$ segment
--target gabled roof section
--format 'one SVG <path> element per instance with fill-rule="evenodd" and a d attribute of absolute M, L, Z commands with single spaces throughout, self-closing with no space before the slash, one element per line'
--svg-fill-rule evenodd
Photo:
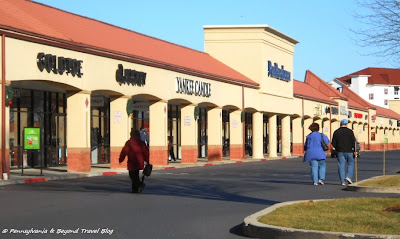
<path fill-rule="evenodd" d="M 316 89 L 306 83 L 295 80 L 293 80 L 293 90 L 294 96 L 307 99 L 319 101 L 325 103 L 337 105 L 337 102 L 328 97 Z"/>
<path fill-rule="evenodd" d="M 351 106 L 364 109 L 373 108 L 375 108 L 376 107 L 365 100 L 357 94 L 348 88 L 347 86 L 343 85 L 342 92 L 342 94 L 346 96 L 348 99 L 348 105 Z"/>
<path fill-rule="evenodd" d="M 76 47 L 77 45 L 84 53 L 86 49 L 94 49 L 99 50 L 113 54 L 117 54 L 156 63 L 158 67 L 184 72 L 196 74 L 206 78 L 226 80 L 228 82 L 257 88 L 259 84 L 205 53 L 148 36 L 96 20 L 71 13 L 36 2 L 25 0 L 0 0 L 0 29 L 26 34 L 32 36 L 36 36 L 55 41 L 66 42 Z"/>
<path fill-rule="evenodd" d="M 400 69 L 390 68 L 377 68 L 369 67 L 342 77 L 338 78 L 337 79 L 347 85 L 351 85 L 351 76 L 364 75 L 370 76 L 368 78 L 368 84 L 373 85 L 400 85 Z"/>
<path fill-rule="evenodd" d="M 379 106 L 374 106 L 376 109 L 376 114 L 379 115 L 388 117 L 398 119 L 396 120 L 400 120 L 400 115 L 393 111 L 389 109 L 384 108 Z"/>
<path fill-rule="evenodd" d="M 326 82 L 310 71 L 308 69 L 306 72 L 305 80 L 304 82 L 309 85 L 316 89 L 323 94 L 329 97 L 336 98 L 341 98 L 345 100 L 346 100 L 346 96 L 345 98 L 340 92 L 335 89 L 334 89 Z"/>

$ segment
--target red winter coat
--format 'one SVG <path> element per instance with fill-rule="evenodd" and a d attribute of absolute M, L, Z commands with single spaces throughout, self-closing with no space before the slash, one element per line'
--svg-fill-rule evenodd
<path fill-rule="evenodd" d="M 127 167 L 128 170 L 142 170 L 144 167 L 144 162 L 145 160 L 148 164 L 149 162 L 149 150 L 145 143 L 138 138 L 130 138 L 125 144 L 120 154 L 119 161 L 120 163 L 124 161 L 125 157 L 128 156 Z"/>

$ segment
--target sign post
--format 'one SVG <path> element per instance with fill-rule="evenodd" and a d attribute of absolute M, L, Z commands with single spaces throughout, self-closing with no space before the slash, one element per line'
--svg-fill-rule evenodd
<path fill-rule="evenodd" d="M 27 151 L 35 151 L 40 152 L 41 142 L 41 132 L 39 127 L 26 127 L 25 126 L 23 136 L 24 134 L 23 140 L 24 138 L 24 150 Z M 43 162 L 43 160 L 41 160 L 40 176 L 42 176 Z M 22 162 L 22 176 L 23 174 L 23 170 L 24 166 Z"/>
<path fill-rule="evenodd" d="M 354 149 L 355 165 L 355 181 L 357 184 L 358 180 L 358 176 L 357 161 L 358 156 L 357 147 L 357 141 L 355 141 Z"/>
<path fill-rule="evenodd" d="M 384 142 L 383 153 L 383 176 L 385 176 L 385 150 L 386 146 L 388 143 L 388 138 L 384 138 Z"/>

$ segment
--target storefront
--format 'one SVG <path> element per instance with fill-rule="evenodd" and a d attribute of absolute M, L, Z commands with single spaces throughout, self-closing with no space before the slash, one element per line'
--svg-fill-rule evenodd
<path fill-rule="evenodd" d="M 150 152 L 150 162 L 155 165 L 167 165 L 176 158 L 177 163 L 197 163 L 198 159 L 210 161 L 274 158 L 301 154 L 308 126 L 313 122 L 321 123 L 323 132 L 331 136 L 341 118 L 348 117 L 366 148 L 378 148 L 386 135 L 393 143 L 391 148 L 399 148 L 400 136 L 396 123 L 400 116 L 354 102 L 339 94 L 317 97 L 295 90 L 296 83 L 292 80 L 294 48 L 298 41 L 268 26 L 204 26 L 205 53 L 72 14 L 29 1 L 12 0 L 6 1 L 3 10 L 17 3 L 25 9 L 31 9 L 30 15 L 48 19 L 46 25 L 33 28 L 0 16 L 2 53 L 2 82 L 13 89 L 10 106 L 3 101 L 3 118 L 1 171 L 9 174 L 9 167 L 65 166 L 69 172 L 89 172 L 94 165 L 105 164 L 113 168 L 126 168 L 126 162 L 120 166 L 118 160 L 120 152 L 133 129 L 141 130 L 146 136 Z M 24 151 L 22 133 L 25 127 L 40 127 L 42 138 L 40 151 Z M 322 84 L 307 76 L 310 90 Z M 82 28 L 70 30 L 69 22 L 81 22 Z M 378 146 L 371 146 L 374 139 Z M 371 114 L 378 116 L 372 121 Z M 350 108 L 352 115 L 347 114 Z"/>

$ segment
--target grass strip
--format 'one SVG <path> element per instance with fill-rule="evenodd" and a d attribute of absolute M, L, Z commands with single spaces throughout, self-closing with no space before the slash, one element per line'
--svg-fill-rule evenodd
<path fill-rule="evenodd" d="M 300 229 L 336 232 L 346 232 L 370 234 L 379 234 L 400 235 L 400 198 L 346 198 L 340 199 L 324 201 L 307 201 L 302 203 L 298 203 L 278 208 L 272 212 L 260 218 L 259 222 L 270 225 Z"/>
<path fill-rule="evenodd" d="M 376 187 L 399 187 L 400 189 L 400 175 L 387 175 L 389 176 L 384 176 L 366 181 L 367 182 L 365 182 L 357 184 L 361 186 Z"/>

